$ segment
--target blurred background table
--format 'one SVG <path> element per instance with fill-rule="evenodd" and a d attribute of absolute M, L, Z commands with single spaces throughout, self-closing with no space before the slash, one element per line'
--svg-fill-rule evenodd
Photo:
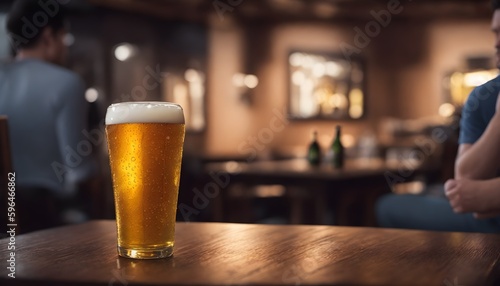
<path fill-rule="evenodd" d="M 159 260 L 136 260 L 117 257 L 115 221 L 93 221 L 84 224 L 52 229 L 16 236 L 16 279 L 9 278 L 7 267 L 2 267 L 0 285 L 52 285 L 103 285 L 241 285 L 245 284 L 276 285 L 483 285 L 498 285 L 500 277 L 500 235 L 453 233 L 329 226 L 278 226 L 251 224 L 207 223 L 178 223 L 176 231 L 176 244 L 173 257 Z M 4 265 L 9 256 L 9 252 L 6 247 L 0 250 Z M 0 244 L 6 246 L 9 240 L 3 238 Z"/>
<path fill-rule="evenodd" d="M 343 169 L 336 169 L 327 163 L 319 166 L 311 166 L 305 159 L 244 162 L 231 161 L 205 164 L 205 175 L 199 187 L 201 190 L 209 184 L 217 183 L 222 190 L 215 200 L 213 211 L 213 221 L 255 222 L 255 199 L 279 197 L 284 198 L 286 202 L 280 206 L 289 211 L 289 223 L 334 224 L 338 225 L 375 226 L 374 208 L 375 202 L 381 195 L 391 192 L 394 183 L 410 182 L 417 176 L 436 171 L 430 166 L 417 166 L 413 168 L 387 165 L 385 161 L 380 159 L 364 160 L 347 160 Z"/>

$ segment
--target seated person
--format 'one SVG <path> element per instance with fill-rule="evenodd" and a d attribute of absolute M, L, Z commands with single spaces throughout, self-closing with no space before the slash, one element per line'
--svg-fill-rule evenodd
<path fill-rule="evenodd" d="M 500 233 L 500 177 L 498 176 L 500 167 L 500 101 L 498 97 L 500 90 L 500 76 L 476 88 L 470 95 L 463 109 L 460 125 L 459 149 L 455 166 L 455 179 L 448 180 L 445 184 L 445 198 L 413 195 L 386 195 L 377 202 L 377 217 L 379 225 L 383 227 L 406 228 L 445 231 Z M 492 22 L 492 29 L 496 37 L 497 65 L 500 69 L 500 0 L 493 1 L 494 12 Z"/>

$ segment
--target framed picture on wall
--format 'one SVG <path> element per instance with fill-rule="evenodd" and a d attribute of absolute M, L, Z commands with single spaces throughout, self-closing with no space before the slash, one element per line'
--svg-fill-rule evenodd
<path fill-rule="evenodd" d="M 290 119 L 324 119 L 353 120 L 362 118 L 366 114 L 365 105 L 365 65 L 362 58 L 352 58 L 348 60 L 341 54 L 320 52 L 300 51 L 294 50 L 289 53 L 288 58 L 289 106 L 288 110 Z"/>

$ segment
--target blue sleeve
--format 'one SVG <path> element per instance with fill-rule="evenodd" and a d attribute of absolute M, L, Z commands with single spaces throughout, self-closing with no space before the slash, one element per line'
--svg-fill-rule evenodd
<path fill-rule="evenodd" d="M 476 142 L 481 136 L 486 128 L 488 123 L 484 121 L 483 117 L 484 109 L 484 105 L 489 103 L 491 100 L 486 100 L 484 95 L 488 96 L 489 90 L 487 86 L 483 85 L 475 88 L 468 97 L 466 102 L 463 108 L 462 113 L 460 124 L 459 144 L 472 144 Z"/>

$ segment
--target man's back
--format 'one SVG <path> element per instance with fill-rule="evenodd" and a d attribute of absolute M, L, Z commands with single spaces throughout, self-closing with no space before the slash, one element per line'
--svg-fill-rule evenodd
<path fill-rule="evenodd" d="M 49 63 L 34 59 L 26 59 L 0 65 L 0 114 L 8 115 L 14 166 L 18 185 L 30 187 L 42 187 L 60 194 L 64 194 L 64 185 L 78 181 L 89 176 L 92 171 L 90 160 L 84 156 L 76 155 L 78 143 L 83 140 L 82 132 L 86 127 L 87 105 L 84 99 L 84 86 L 79 77 L 69 71 Z"/>

